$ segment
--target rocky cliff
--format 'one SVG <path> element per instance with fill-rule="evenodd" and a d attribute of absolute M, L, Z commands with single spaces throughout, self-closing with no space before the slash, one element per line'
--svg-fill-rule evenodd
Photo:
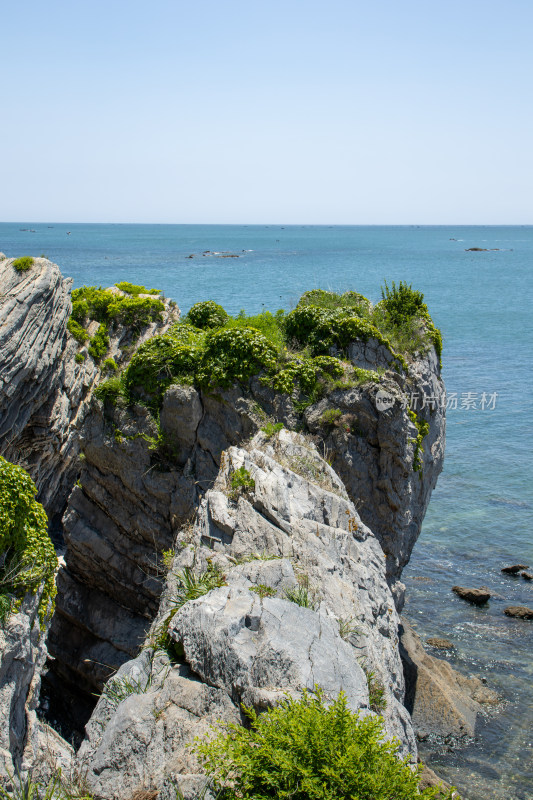
<path fill-rule="evenodd" d="M 150 364 L 159 357 L 158 342 L 172 352 L 172 361 L 159 366 L 155 384 L 164 386 L 157 407 L 144 386 L 134 386 L 126 401 L 118 394 L 92 392 L 102 378 L 101 362 L 69 334 L 70 286 L 51 262 L 35 258 L 31 269 L 19 274 L 9 259 L 0 262 L 3 317 L 0 452 L 29 470 L 50 518 L 62 513 L 65 553 L 57 578 L 57 606 L 47 642 L 53 663 L 47 681 L 55 714 L 70 720 L 71 730 L 80 730 L 92 711 L 95 696 L 105 689 L 89 724 L 79 759 L 99 797 L 125 798 L 141 787 L 159 789 L 178 776 L 185 789 L 198 784 L 197 766 L 182 747 L 214 718 L 238 719 L 240 701 L 265 709 L 283 694 L 320 684 L 332 695 L 344 687 L 352 707 L 371 713 L 372 686 L 384 694 L 387 732 L 400 738 L 405 752 L 417 751 L 409 717 L 403 706 L 404 685 L 398 646 L 398 610 L 403 605 L 402 568 L 408 561 L 444 457 L 443 385 L 435 347 L 426 346 L 407 363 L 374 326 L 357 318 L 339 318 L 354 340 L 341 351 L 332 344 L 329 357 L 284 356 L 283 378 L 266 379 L 259 366 L 220 387 L 205 379 L 206 362 L 216 376 L 219 362 L 209 362 L 198 343 L 205 333 L 182 326 L 177 334 L 160 337 L 178 317 L 167 302 L 161 318 L 134 332 L 120 323 L 109 326 L 108 352 L 123 367 L 143 342 L 154 343 Z M 219 587 L 173 613 L 173 593 L 185 573 L 204 575 L 215 568 L 225 578 Z M 177 362 L 192 353 L 202 360 L 203 374 L 188 373 L 184 381 L 172 380 Z M 321 377 L 321 393 L 304 391 L 309 369 Z M 252 482 L 242 492 L 231 484 L 241 468 Z M 334 382 L 327 375 L 333 364 L 343 378 Z M 413 395 L 419 399 L 416 414 L 406 403 Z M 157 639 L 166 623 L 166 651 Z M 87 326 L 88 335 L 98 336 L 96 321 Z M 306 596 L 306 608 L 288 598 Z M 169 554 L 175 551 L 173 567 L 167 577 Z M 217 332 L 206 339 L 214 352 Z M 328 332 L 338 323 L 330 314 Z"/>

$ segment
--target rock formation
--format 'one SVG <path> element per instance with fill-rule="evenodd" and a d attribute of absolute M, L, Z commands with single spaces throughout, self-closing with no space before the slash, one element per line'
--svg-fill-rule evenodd
<path fill-rule="evenodd" d="M 94 707 L 94 695 L 104 691 L 90 720 L 78 760 L 96 794 L 109 800 L 129 797 L 138 789 L 159 789 L 162 800 L 175 779 L 185 792 L 197 790 L 201 777 L 185 744 L 217 718 L 239 721 L 239 702 L 266 709 L 283 695 L 321 684 L 332 696 L 344 687 L 352 707 L 373 714 L 373 690 L 385 697 L 384 719 L 388 735 L 400 737 L 404 753 L 417 754 L 413 728 L 403 705 L 404 681 L 398 646 L 398 611 L 403 605 L 401 574 L 415 543 L 444 455 L 444 388 L 434 347 L 399 371 L 390 350 L 376 338 L 352 342 L 347 351 L 349 362 L 361 370 L 380 370 L 379 379 L 334 387 L 303 411 L 289 394 L 277 392 L 257 375 L 223 389 L 171 384 L 162 398 L 158 423 L 144 405 L 97 399 L 93 391 L 103 375 L 100 366 L 66 329 L 70 313 L 70 282 L 46 259 L 35 259 L 30 270 L 17 272 L 9 258 L 0 262 L 1 308 L 0 454 L 28 469 L 51 520 L 62 518 L 65 551 L 57 578 L 57 607 L 47 642 L 53 663 L 47 678 L 54 714 L 70 720 L 71 731 L 80 731 Z M 109 353 L 123 367 L 136 346 L 168 328 L 178 315 L 168 302 L 161 319 L 136 334 L 118 323 L 110 329 Z M 175 611 L 173 595 L 185 569 L 198 576 L 215 568 L 224 579 L 219 586 Z M 45 729 L 32 739 L 29 715 L 17 734 L 22 745 L 2 744 L 12 754 L 30 747 L 27 763 L 35 763 Z M 16 678 L 26 688 L 22 714 L 35 702 L 30 686 L 40 671 L 44 652 L 40 641 L 32 669 Z M 270 438 L 258 431 L 268 422 L 286 426 Z M 241 467 L 253 482 L 246 486 L 231 485 Z M 160 649 L 161 626 L 165 626 L 167 651 Z M 175 548 L 174 564 L 167 577 L 168 558 Z M 7 643 L 2 663 L 8 665 L 11 644 Z M 67 761 L 70 754 L 56 742 L 54 746 Z M 89 323 L 89 335 L 96 335 L 98 323 Z M 416 415 L 406 404 L 417 397 Z M 306 597 L 304 607 L 289 599 Z M 29 632 L 23 647 L 33 647 Z M 304 427 L 305 438 L 293 431 Z"/>

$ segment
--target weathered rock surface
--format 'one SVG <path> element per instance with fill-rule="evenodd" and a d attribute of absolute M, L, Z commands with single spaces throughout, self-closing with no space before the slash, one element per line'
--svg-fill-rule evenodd
<path fill-rule="evenodd" d="M 57 265 L 43 258 L 36 258 L 28 271 L 18 272 L 12 265 L 13 259 L 3 259 L 0 265 L 0 452 L 6 459 L 23 467 L 29 472 L 38 489 L 37 499 L 43 504 L 50 518 L 63 511 L 66 501 L 79 472 L 79 433 L 89 406 L 92 391 L 100 376 L 100 370 L 88 353 L 87 348 L 80 348 L 66 328 L 71 310 L 70 293 L 73 280 L 63 278 Z M 110 354 L 119 360 L 125 358 L 120 348 L 132 347 L 132 332 L 122 326 L 110 329 Z M 178 317 L 178 313 L 167 303 L 162 323 L 152 323 L 144 329 L 136 340 L 136 345 L 167 328 Z M 77 363 L 75 358 L 78 351 L 86 357 L 82 363 Z"/>
<path fill-rule="evenodd" d="M 505 607 L 504 612 L 507 616 L 516 618 L 521 619 L 529 620 L 533 619 L 533 609 L 523 606 L 510 606 L 506 608 Z"/>
<path fill-rule="evenodd" d="M 241 702 L 262 710 L 280 701 L 286 691 L 294 695 L 320 684 L 330 697 L 345 689 L 351 708 L 372 714 L 363 664 L 383 685 L 388 706 L 383 712 L 387 732 L 400 738 L 404 752 L 417 753 L 411 723 L 402 704 L 404 688 L 397 634 L 398 619 L 384 573 L 384 557 L 377 540 L 361 520 L 337 476 L 307 439 L 283 430 L 270 442 L 260 433 L 247 449 L 232 448 L 225 454 L 217 481 L 202 501 L 194 529 L 180 532 L 174 564 L 150 641 L 167 621 L 180 570 L 187 568 L 200 572 L 215 566 L 225 575 L 225 585 L 183 605 L 172 617 L 168 630 L 182 655 L 180 664 L 171 664 L 166 655 L 151 648 L 121 667 L 104 692 L 87 727 L 87 737 L 78 754 L 78 765 L 86 769 L 90 789 L 109 800 L 124 800 L 139 790 L 159 789 L 174 780 L 180 785 L 202 782 L 197 763 L 186 745 L 216 718 L 239 721 Z M 251 473 L 256 485 L 244 493 L 231 490 L 231 477 L 242 466 Z M 117 704 L 111 687 L 128 675 L 138 690 Z M 305 587 L 311 608 L 299 606 L 287 598 L 287 590 Z M 191 700 L 202 705 L 201 718 L 191 713 Z"/>
<path fill-rule="evenodd" d="M 489 600 L 491 596 L 490 592 L 484 589 L 480 589 L 457 586 L 453 586 L 451 590 L 461 598 L 475 605 L 483 605 Z"/>
<path fill-rule="evenodd" d="M 455 649 L 455 645 L 450 641 L 444 638 L 440 637 L 431 637 L 426 640 L 427 644 L 438 649 L 451 650 Z"/>
<path fill-rule="evenodd" d="M 378 538 L 386 557 L 387 577 L 400 611 L 403 604 L 403 585 L 400 581 L 401 573 L 409 558 L 418 536 L 431 494 L 443 465 L 445 441 L 445 392 L 435 351 L 431 349 L 427 354 L 411 365 L 409 376 L 392 373 L 381 379 L 379 385 L 355 387 L 349 390 L 337 390 L 306 411 L 305 419 L 309 429 L 319 437 L 325 452 L 331 456 L 333 467 L 342 480 L 351 499 L 356 504 L 362 519 Z M 389 351 L 381 345 L 374 346 L 371 340 L 367 343 L 358 342 L 350 345 L 349 354 L 354 364 L 368 369 L 388 368 L 391 357 Z M 420 471 L 414 469 L 414 442 L 418 432 L 406 409 L 407 402 L 412 403 L 420 420 L 428 422 L 429 432 L 423 439 Z M 322 414 L 329 408 L 341 409 L 346 423 L 326 432 L 321 423 Z M 386 410 L 378 410 L 377 392 L 390 394 L 392 403 Z"/>
<path fill-rule="evenodd" d="M 483 685 L 479 679 L 464 677 L 443 660 L 435 658 L 426 653 L 418 636 L 406 620 L 402 617 L 401 652 L 404 665 L 406 684 L 405 704 L 411 715 L 413 725 L 419 737 L 430 735 L 458 738 L 474 736 L 478 720 L 482 717 L 485 705 L 498 702 L 498 695 Z"/>

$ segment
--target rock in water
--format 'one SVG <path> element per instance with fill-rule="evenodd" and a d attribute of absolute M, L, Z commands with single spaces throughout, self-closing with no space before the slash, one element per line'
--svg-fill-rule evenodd
<path fill-rule="evenodd" d="M 505 607 L 504 612 L 507 616 L 516 618 L 521 619 L 529 620 L 533 619 L 533 609 L 523 606 L 510 606 L 506 608 Z"/>
<path fill-rule="evenodd" d="M 529 565 L 516 564 L 514 565 L 502 568 L 501 571 L 502 573 L 510 575 L 515 575 L 523 570 L 527 570 Z"/>
<path fill-rule="evenodd" d="M 455 649 L 455 645 L 450 641 L 444 638 L 438 637 L 431 637 L 426 640 L 427 644 L 438 649 L 451 650 Z"/>
<path fill-rule="evenodd" d="M 452 591 L 463 599 L 475 605 L 483 605 L 490 599 L 491 595 L 487 590 L 463 587 L 459 586 L 453 586 Z"/>
<path fill-rule="evenodd" d="M 494 692 L 486 688 L 478 678 L 465 678 L 445 661 L 426 654 L 419 637 L 406 619 L 402 617 L 401 650 L 406 679 L 406 706 L 410 712 L 418 736 L 437 735 L 444 738 L 450 736 L 458 737 L 473 736 L 478 718 L 482 714 L 484 705 L 495 703 L 500 699 Z"/>

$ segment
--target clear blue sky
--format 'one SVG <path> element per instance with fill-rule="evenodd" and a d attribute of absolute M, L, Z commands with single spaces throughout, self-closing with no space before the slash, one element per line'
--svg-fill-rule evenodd
<path fill-rule="evenodd" d="M 530 0 L 448 0 L 444 2 L 400 0 L 268 0 L 159 0 L 34 1 L 2 4 L 0 90 L 0 221 L 393 224 L 533 224 L 533 5 Z"/>

